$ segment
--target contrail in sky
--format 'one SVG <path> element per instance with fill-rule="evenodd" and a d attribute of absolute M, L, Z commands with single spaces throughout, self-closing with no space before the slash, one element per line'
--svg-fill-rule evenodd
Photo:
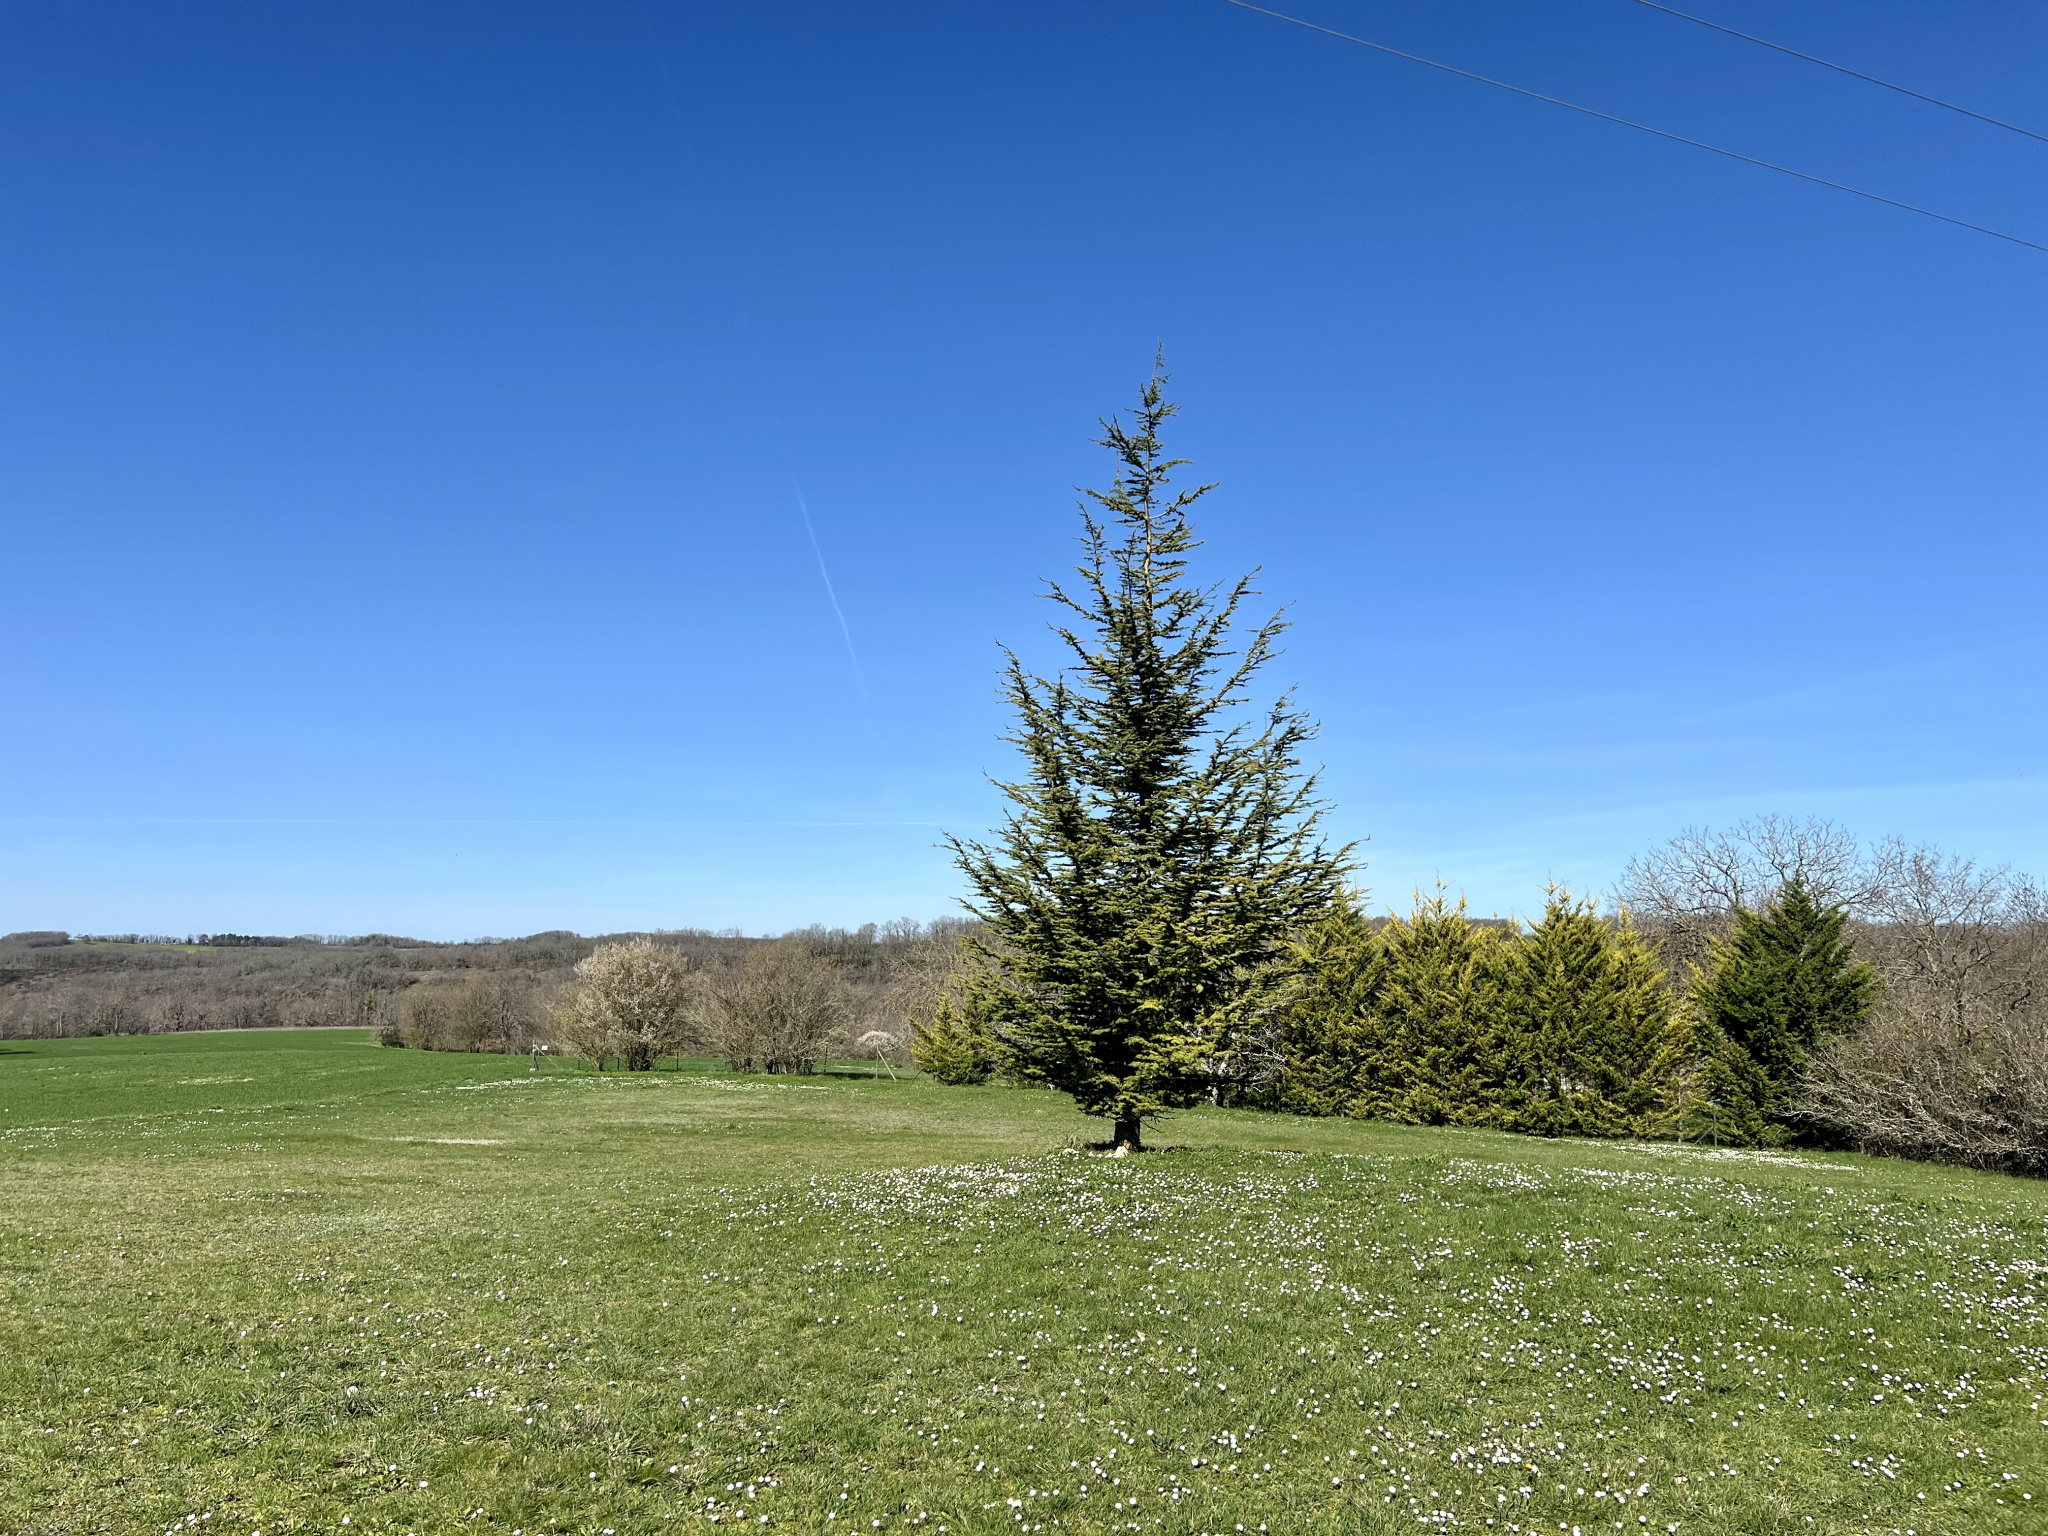
<path fill-rule="evenodd" d="M 864 712 L 871 704 L 848 623 L 836 593 L 801 486 L 792 467 L 789 474 L 808 537 L 828 597 L 841 631 Z M 699 161 L 696 145 L 690 134 L 682 100 L 656 30 L 651 9 L 643 14 L 652 53 L 662 76 L 667 101 L 676 124 L 679 140 L 694 165 Z M 737 295 L 740 320 L 751 338 L 753 331 L 752 317 L 743 292 Z M 791 463 L 787 434 L 778 415 L 774 418 L 785 464 Z"/>
<path fill-rule="evenodd" d="M 807 533 L 829 601 L 841 629 L 853 674 L 864 706 L 868 701 L 864 675 L 860 666 L 848 623 L 838 599 L 800 484 L 792 472 L 791 481 Z"/>

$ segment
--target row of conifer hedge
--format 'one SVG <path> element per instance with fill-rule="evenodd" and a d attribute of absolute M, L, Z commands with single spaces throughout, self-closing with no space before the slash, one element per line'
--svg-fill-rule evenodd
<path fill-rule="evenodd" d="M 1878 979 L 1852 955 L 1843 911 L 1818 904 L 1797 881 L 1760 912 L 1737 912 L 1710 966 L 1674 986 L 1653 939 L 1623 914 L 1608 915 L 1562 891 L 1552 891 L 1540 919 L 1526 926 L 1476 920 L 1441 895 L 1420 900 L 1409 915 L 1374 921 L 1348 899 L 1297 942 L 1294 995 L 1265 1028 L 1248 1034 L 1217 1062 L 1217 1101 L 1295 1113 L 1488 1128 L 1555 1136 L 1680 1138 L 1750 1146 L 1777 1145 L 1825 1134 L 1801 1109 L 1800 1084 L 1810 1053 L 1832 1036 L 1854 1030 L 1870 1009 Z M 996 1026 L 974 1006 L 972 988 L 942 999 L 914 1042 L 916 1064 L 941 1082 L 972 1083 L 1018 1073 Z"/>

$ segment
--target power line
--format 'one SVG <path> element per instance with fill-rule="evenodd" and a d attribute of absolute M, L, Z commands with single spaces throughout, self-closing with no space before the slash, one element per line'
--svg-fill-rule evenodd
<path fill-rule="evenodd" d="M 1868 74 L 1664 5 L 1657 0 L 1633 0 L 1638 4 L 1728 35 L 1820 66 L 2047 144 L 2048 136 Z"/>
<path fill-rule="evenodd" d="M 1983 234 L 2048 254 L 2048 246 L 1921 207 L 1654 127 L 1511 84 L 1253 4 L 1250 0 L 1225 0 L 1229 4 L 1309 30 L 1480 83 L 1735 160 Z"/>

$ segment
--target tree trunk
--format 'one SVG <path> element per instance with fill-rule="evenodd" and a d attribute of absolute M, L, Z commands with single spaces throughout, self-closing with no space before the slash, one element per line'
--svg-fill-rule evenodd
<path fill-rule="evenodd" d="M 1141 1121 L 1137 1117 L 1120 1116 L 1115 1119 L 1113 1142 L 1116 1146 L 1128 1145 L 1133 1154 L 1142 1150 L 1140 1135 L 1141 1131 Z"/>

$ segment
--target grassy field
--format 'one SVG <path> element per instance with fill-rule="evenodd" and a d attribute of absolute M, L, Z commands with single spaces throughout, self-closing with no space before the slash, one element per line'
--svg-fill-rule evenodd
<path fill-rule="evenodd" d="M 741 1525 L 823 1532 L 1283 1533 L 1405 1531 L 2048 1532 L 2048 1190 L 2031 1183 L 1840 1156 L 1769 1158 L 1200 1112 L 1160 1127 L 1163 1152 L 1124 1160 L 1075 1151 L 1101 1132 L 1050 1094 L 863 1079 L 731 1079 L 705 1071 L 604 1077 L 514 1059 L 380 1050 L 352 1031 L 0 1043 L 0 1529 L 17 1532 L 636 1533 Z"/>

